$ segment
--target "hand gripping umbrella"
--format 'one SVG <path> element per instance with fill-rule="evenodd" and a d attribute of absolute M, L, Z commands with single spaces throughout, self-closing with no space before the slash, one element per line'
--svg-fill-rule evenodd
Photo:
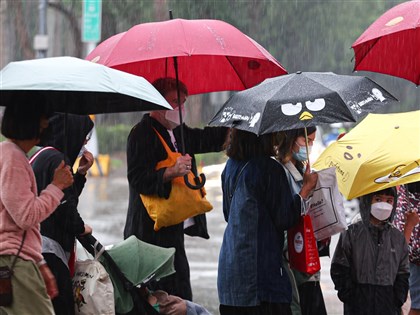
<path fill-rule="evenodd" d="M 230 24 L 219 20 L 194 20 L 172 19 L 167 21 L 139 24 L 124 32 L 111 37 L 100 44 L 85 59 L 100 63 L 110 67 L 141 76 L 152 82 L 160 78 L 169 77 L 176 78 L 186 84 L 191 95 L 196 94 L 228 90 L 232 91 L 245 89 L 254 86 L 267 78 L 281 75 L 287 73 L 280 63 L 259 44 Z M 183 134 L 181 134 L 181 147 L 185 155 Z M 203 183 L 194 187 L 198 188 L 202 187 Z"/>

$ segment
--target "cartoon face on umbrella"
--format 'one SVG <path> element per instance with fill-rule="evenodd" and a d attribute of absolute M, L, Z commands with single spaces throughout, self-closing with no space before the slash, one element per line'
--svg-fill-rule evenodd
<path fill-rule="evenodd" d="M 305 101 L 303 106 L 303 102 L 298 102 L 297 104 L 287 103 L 281 105 L 281 110 L 284 115 L 289 116 L 294 116 L 299 114 L 299 120 L 308 120 L 313 119 L 314 115 L 310 112 L 316 112 L 320 111 L 325 108 L 326 103 L 324 98 L 318 98 L 313 101 Z"/>
<path fill-rule="evenodd" d="M 392 95 L 376 83 L 365 77 L 338 75 L 333 73 L 300 72 L 269 79 L 254 87 L 234 94 L 223 106 L 210 122 L 209 126 L 222 126 L 238 128 L 259 135 L 283 130 L 296 129 L 330 123 L 349 121 L 355 122 L 377 108 L 396 100 Z"/>
<path fill-rule="evenodd" d="M 390 114 L 370 114 L 352 130 L 339 140 L 329 145 L 312 166 L 316 169 L 322 169 L 330 167 L 336 167 L 337 179 L 340 191 L 346 198 L 351 199 L 372 192 L 420 180 L 420 142 L 419 138 L 420 132 L 420 110 L 406 113 Z"/>

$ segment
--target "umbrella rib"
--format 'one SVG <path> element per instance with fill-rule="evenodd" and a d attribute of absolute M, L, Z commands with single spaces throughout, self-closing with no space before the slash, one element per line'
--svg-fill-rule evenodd
<path fill-rule="evenodd" d="M 332 93 L 339 94 L 338 91 L 333 90 L 322 83 L 319 82 L 307 76 L 305 76 L 306 78 L 310 80 L 316 84 L 320 85 L 324 88 L 331 92 Z"/>
<path fill-rule="evenodd" d="M 185 48 L 186 48 L 189 50 L 185 53 L 189 56 L 191 56 L 189 49 L 190 49 L 190 48 L 187 42 L 187 38 L 190 38 L 186 35 L 185 28 L 183 22 L 182 18 L 181 20 L 180 18 L 179 22 L 181 26 L 182 31 L 184 35 L 183 38 L 185 44 Z"/>
<path fill-rule="evenodd" d="M 246 88 L 247 90 L 247 87 L 244 82 L 242 78 L 240 77 L 238 72 L 236 68 L 235 68 L 230 60 L 230 58 L 229 58 L 230 56 L 225 56 L 225 57 L 228 61 L 238 78 L 242 84 L 245 90 Z"/>
<path fill-rule="evenodd" d="M 360 65 L 362 61 L 366 58 L 376 45 L 379 41 L 381 38 L 382 37 L 377 37 L 379 38 L 376 38 L 374 42 L 369 49 L 363 56 L 361 60 L 358 63 L 356 59 L 354 69 L 353 71 L 356 71 L 356 64 Z M 354 57 L 356 58 L 356 53 Z M 364 44 L 359 44 L 362 45 Z M 354 50 L 354 47 L 353 48 Z"/>

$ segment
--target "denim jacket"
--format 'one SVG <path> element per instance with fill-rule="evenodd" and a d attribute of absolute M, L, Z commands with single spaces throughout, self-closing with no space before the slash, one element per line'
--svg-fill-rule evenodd
<path fill-rule="evenodd" d="M 289 186 L 283 167 L 276 161 L 269 157 L 260 157 L 245 161 L 240 161 L 229 159 L 222 174 L 223 204 L 223 211 L 227 224 L 219 258 L 218 281 L 218 291 L 220 303 L 224 305 L 237 306 L 256 306 L 262 302 L 279 303 L 291 303 L 291 286 L 287 275 L 283 268 L 282 254 L 284 239 L 284 231 L 296 223 L 300 215 L 302 201 L 299 195 L 292 195 Z"/>

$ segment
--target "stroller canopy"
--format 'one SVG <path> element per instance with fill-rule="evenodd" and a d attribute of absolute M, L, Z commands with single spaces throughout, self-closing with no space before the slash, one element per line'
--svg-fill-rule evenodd
<path fill-rule="evenodd" d="M 134 286 L 154 280 L 157 280 L 175 273 L 174 264 L 174 260 L 175 248 L 164 248 L 146 243 L 138 239 L 134 236 L 130 236 L 129 238 L 115 245 L 107 251 L 111 257 L 125 276 Z M 127 313 L 132 310 L 134 305 L 129 292 L 124 289 L 123 281 L 119 277 L 110 267 L 105 257 L 101 256 L 100 260 L 109 274 L 113 283 L 116 309 L 117 313 Z"/>

